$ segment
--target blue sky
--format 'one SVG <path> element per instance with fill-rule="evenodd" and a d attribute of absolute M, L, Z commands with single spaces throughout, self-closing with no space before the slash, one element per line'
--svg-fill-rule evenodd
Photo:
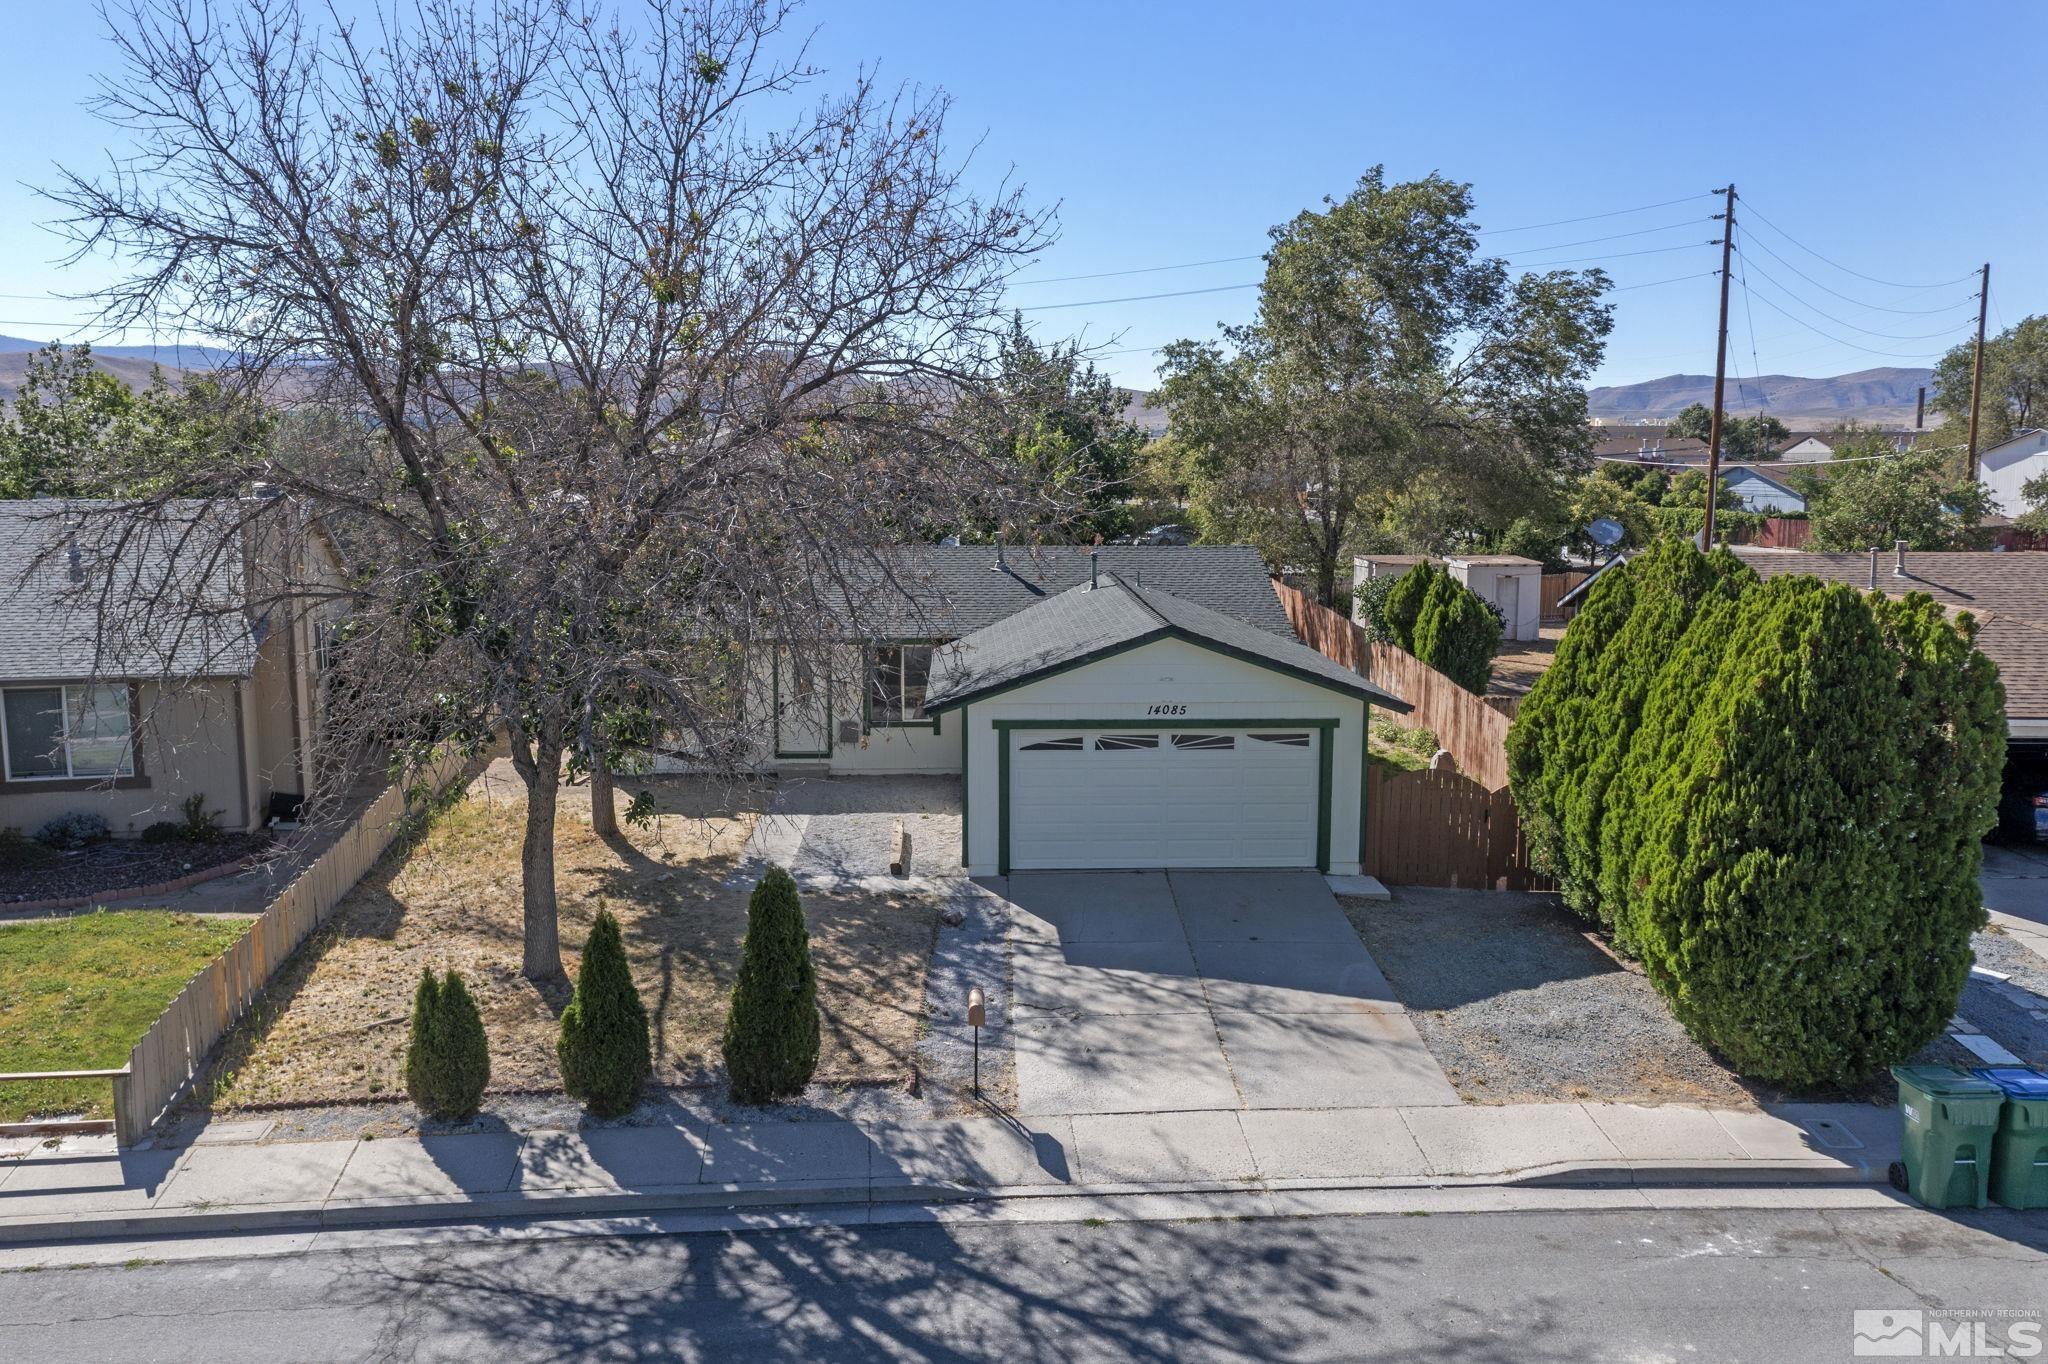
<path fill-rule="evenodd" d="M 1702 195 L 1732 178 L 1756 212 L 1754 260 L 1732 306 L 1734 372 L 1816 374 L 1927 362 L 1974 323 L 1973 281 L 1916 291 L 1890 286 L 1954 280 L 1992 262 L 1992 329 L 2048 307 L 2048 198 L 2037 97 L 2048 7 L 2012 0 L 1944 7 L 1885 3 L 1475 5 L 1467 4 L 988 4 L 965 0 L 818 0 L 797 21 L 817 28 L 814 59 L 837 75 L 874 62 L 885 80 L 940 85 L 953 95 L 952 143 L 980 140 L 972 173 L 989 179 L 1013 171 L 1040 201 L 1059 203 L 1060 241 L 1020 277 L 1014 300 L 1043 337 L 1084 336 L 1123 383 L 1149 384 L 1156 345 L 1250 315 L 1257 260 L 1055 283 L 1064 277 L 1257 255 L 1268 227 L 1349 186 L 1376 161 L 1398 179 L 1437 171 L 1474 184 L 1486 247 L 1524 263 L 1603 264 L 1623 289 L 1602 383 L 1712 370 L 1717 258 L 1709 198 L 1532 231 L 1501 231 Z M 47 182 L 53 161 L 89 164 L 107 155 L 108 138 L 81 103 L 110 53 L 87 6 L 16 2 L 0 73 L 16 111 L 16 134 L 0 151 L 0 296 L 0 333 L 44 338 L 79 321 L 75 308 L 42 296 L 95 283 L 99 271 L 56 267 L 59 244 L 36 224 L 48 213 L 19 182 Z M 1198 289 L 1222 291 L 1097 304 L 1090 301 Z"/>

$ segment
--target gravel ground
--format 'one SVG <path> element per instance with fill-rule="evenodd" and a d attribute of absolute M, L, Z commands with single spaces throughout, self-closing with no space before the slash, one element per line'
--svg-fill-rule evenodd
<path fill-rule="evenodd" d="M 1621 966 L 1588 939 L 1580 925 L 1554 896 L 1409 887 L 1396 889 L 1391 901 L 1343 900 L 1347 912 L 1454 1087 L 1469 1102 L 1496 1103 L 1585 1100 L 1749 1106 L 1753 1098 L 1731 1074 L 1685 1034 L 1645 979 Z"/>
<path fill-rule="evenodd" d="M 1974 974 L 1966 986 L 1957 1014 L 2036 1068 L 2048 1067 L 2048 963 L 2011 937 L 1993 930 L 1976 934 L 1972 941 L 1978 967 L 2010 977 L 2002 983 Z"/>

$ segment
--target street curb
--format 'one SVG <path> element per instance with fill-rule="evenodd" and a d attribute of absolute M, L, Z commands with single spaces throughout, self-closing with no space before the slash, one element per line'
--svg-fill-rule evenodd
<path fill-rule="evenodd" d="M 182 1208 L 83 1216 L 59 1222 L 0 1219 L 0 1245 L 16 1246 L 205 1235 L 296 1232 L 500 1221 L 627 1217 L 671 1213 L 862 1205 L 990 1203 L 1065 1198 L 1467 1188 L 1611 1188 L 1851 1186 L 1886 1183 L 1886 1170 L 1863 1161 L 1792 1159 L 1707 1162 L 1561 1162 L 1497 1175 L 1372 1177 L 1101 1184 L 970 1185 L 949 1181 L 897 1178 L 841 1182 L 807 1181 L 676 1186 L 667 1189 L 500 1194 L 474 1198 L 457 1195 L 426 1195 L 397 1199 L 287 1203 L 223 1209 Z"/>

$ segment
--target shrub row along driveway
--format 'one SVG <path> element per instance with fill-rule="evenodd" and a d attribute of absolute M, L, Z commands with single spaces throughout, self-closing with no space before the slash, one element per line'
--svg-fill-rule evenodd
<path fill-rule="evenodd" d="M 1458 1099 L 1320 876 L 1308 872 L 1016 873 L 1004 889 L 1011 902 L 1017 1101 L 1025 1114 L 1089 1114 L 1251 1109 L 1323 1109 L 1458 1103 Z"/>

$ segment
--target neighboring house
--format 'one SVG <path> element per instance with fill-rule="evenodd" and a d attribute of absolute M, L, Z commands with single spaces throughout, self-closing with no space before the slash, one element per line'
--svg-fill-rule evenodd
<path fill-rule="evenodd" d="M 1981 450 L 1979 454 L 1979 482 L 1995 501 L 1996 510 L 2008 517 L 2020 515 L 2028 509 L 2022 490 L 2029 480 L 2048 473 L 2048 429 L 2028 429 L 1998 445 Z"/>
<path fill-rule="evenodd" d="M 972 875 L 1041 868 L 1314 867 L 1344 875 L 1359 871 L 1369 707 L 1407 708 L 1407 704 L 1296 640 L 1258 553 L 1247 547 L 1111 546 L 1022 549 L 973 546 L 904 546 L 889 552 L 900 591 L 868 602 L 861 614 L 869 641 L 834 644 L 828 677 L 801 679 L 792 658 L 780 653 L 749 714 L 761 716 L 755 765 L 771 771 L 958 773 L 963 779 L 963 861 Z M 688 759 L 673 754 L 657 766 L 688 767 Z"/>
<path fill-rule="evenodd" d="M 1808 574 L 1897 597 L 1914 592 L 1927 593 L 1952 611 L 1971 611 L 1981 625 L 1978 646 L 1998 665 L 2005 688 L 2009 739 L 2015 743 L 2048 744 L 2048 554 L 1998 551 L 1925 552 L 1898 550 L 1845 553 L 1826 553 L 1735 547 L 1732 552 L 1764 577 Z"/>
<path fill-rule="evenodd" d="M 51 818 L 74 812 L 99 813 L 117 835 L 134 835 L 154 821 L 178 817 L 180 803 L 197 794 L 227 829 L 250 830 L 266 824 L 274 801 L 290 809 L 304 796 L 319 708 L 317 636 L 322 612 L 274 608 L 253 618 L 247 603 L 275 598 L 278 582 L 340 581 L 339 561 L 325 535 L 287 504 L 183 504 L 192 516 L 239 514 L 241 551 L 195 576 L 179 566 L 174 525 L 139 534 L 106 566 L 77 550 L 71 513 L 93 504 L 47 500 L 0 502 L 0 825 L 32 833 Z M 67 600 L 97 571 L 131 601 L 174 600 L 199 604 L 182 619 L 101 639 L 96 613 Z"/>
<path fill-rule="evenodd" d="M 1540 638 L 1542 562 L 1520 556 L 1500 555 L 1456 555 L 1444 556 L 1372 554 L 1355 556 L 1353 588 L 1373 578 L 1403 575 L 1419 564 L 1441 564 L 1460 583 L 1502 612 L 1504 639 L 1523 641 Z M 1358 619 L 1359 607 L 1354 603 L 1353 618 Z"/>
<path fill-rule="evenodd" d="M 1789 461 L 1823 462 L 1832 459 L 1833 447 L 1819 435 L 1811 433 L 1795 433 L 1778 444 L 1776 452 L 1779 459 Z"/>
<path fill-rule="evenodd" d="M 1753 464 L 1724 463 L 1721 470 L 1722 485 L 1739 499 L 1744 511 L 1774 516 L 1805 514 L 1807 499 L 1789 485 L 1765 470 L 1770 467 Z"/>

